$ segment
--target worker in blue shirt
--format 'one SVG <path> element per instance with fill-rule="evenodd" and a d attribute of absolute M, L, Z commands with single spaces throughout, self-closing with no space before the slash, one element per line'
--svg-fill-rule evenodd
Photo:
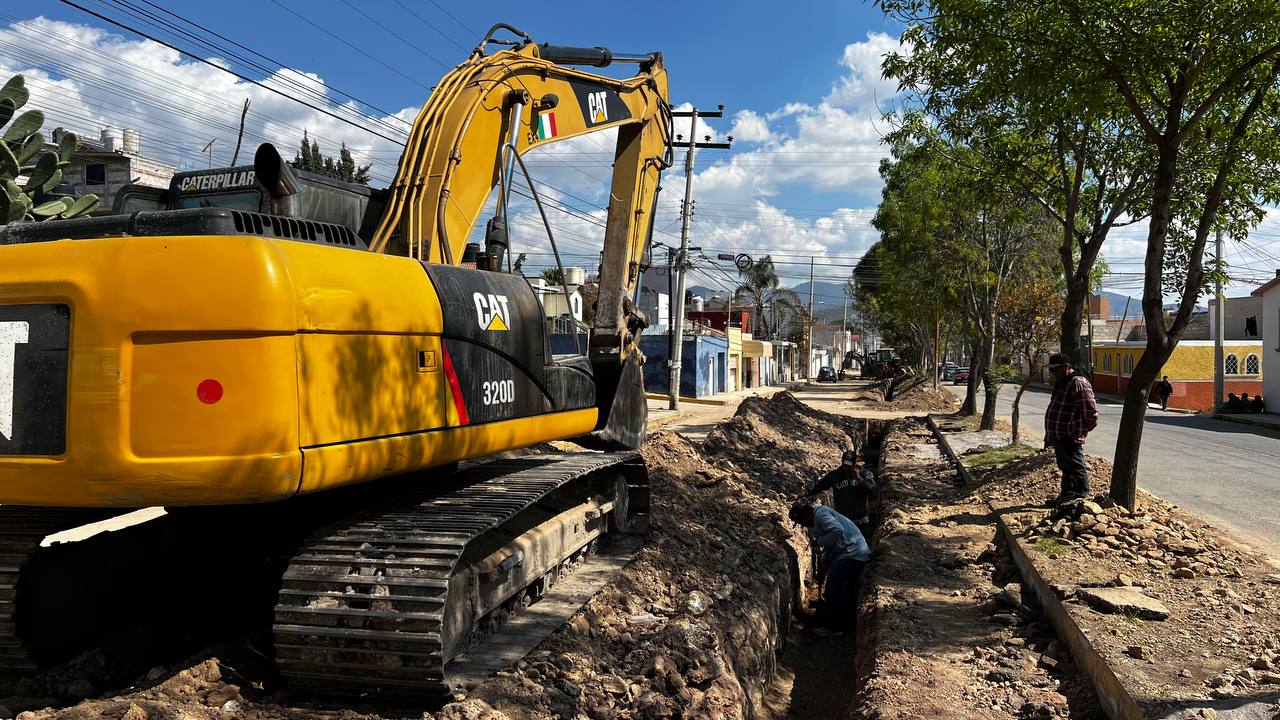
<path fill-rule="evenodd" d="M 833 504 L 837 512 L 852 520 L 864 535 L 869 534 L 871 529 L 871 510 L 876 492 L 876 485 L 873 472 L 863 464 L 859 464 L 858 451 L 850 449 L 843 452 L 841 465 L 827 473 L 810 486 L 804 498 L 814 500 L 823 491 L 829 489 L 833 490 Z"/>
<path fill-rule="evenodd" d="M 813 632 L 821 636 L 839 635 L 855 626 L 857 596 L 865 567 L 870 558 L 870 550 L 865 538 L 854 523 L 830 507 L 814 504 L 806 499 L 794 501 L 789 512 L 790 519 L 809 530 L 814 543 L 821 549 L 820 575 L 823 579 L 822 597 L 815 616 L 818 623 Z"/>

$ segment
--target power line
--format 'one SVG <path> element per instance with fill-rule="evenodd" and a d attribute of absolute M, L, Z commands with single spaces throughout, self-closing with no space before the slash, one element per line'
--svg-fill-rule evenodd
<path fill-rule="evenodd" d="M 230 74 L 287 99 L 292 100 L 334 119 L 393 143 L 401 143 L 402 141 L 385 135 L 325 109 L 290 95 L 228 68 L 224 67 L 147 33 L 82 6 L 73 0 L 58 0 L 64 4 L 71 6 L 112 25 L 160 44 L 204 64 Z"/>

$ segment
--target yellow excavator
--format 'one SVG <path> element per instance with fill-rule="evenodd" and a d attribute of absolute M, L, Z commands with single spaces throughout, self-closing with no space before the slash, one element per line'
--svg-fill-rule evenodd
<path fill-rule="evenodd" d="M 160 506 L 168 509 L 257 507 L 257 522 L 295 526 L 305 497 L 340 496 L 291 551 L 275 607 L 276 658 L 291 687 L 307 691 L 418 699 L 448 692 L 447 664 L 494 629 L 509 610 L 536 597 L 568 562 L 627 519 L 628 485 L 644 482 L 643 465 L 632 452 L 644 439 L 646 416 L 638 336 L 647 321 L 632 303 L 650 239 L 661 171 L 671 163 L 671 114 L 662 56 L 540 44 L 510 25 L 498 24 L 467 59 L 442 78 L 414 123 L 390 189 L 360 196 L 364 217 L 344 226 L 308 209 L 297 174 L 269 144 L 258 149 L 251 174 L 183 184 L 212 192 L 207 202 L 93 218 L 10 225 L 0 230 L 0 670 L 34 670 L 23 619 L 22 569 L 48 534 L 84 522 L 87 512 Z M 594 319 L 583 352 L 558 356 L 550 351 L 545 313 L 528 281 L 509 272 L 508 206 L 529 149 L 608 129 L 617 135 Z M 549 441 L 574 438 L 612 451 L 529 454 L 455 468 L 457 464 Z M 236 182 L 266 191 L 272 212 L 236 205 Z M 635 62 L 636 75 L 619 80 L 576 68 Z M 483 226 L 483 243 L 467 243 L 492 192 L 497 211 Z M 379 478 L 404 475 L 381 493 Z M 536 184 L 525 191 L 542 207 Z"/>

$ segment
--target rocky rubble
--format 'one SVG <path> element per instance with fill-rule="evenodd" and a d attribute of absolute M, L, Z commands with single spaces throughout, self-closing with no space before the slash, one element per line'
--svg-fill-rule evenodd
<path fill-rule="evenodd" d="M 1080 544 L 1094 557 L 1118 556 L 1134 567 L 1145 567 L 1183 580 L 1224 575 L 1242 577 L 1238 564 L 1243 560 L 1241 554 L 1223 548 L 1214 542 L 1201 537 L 1195 530 L 1162 507 L 1150 505 L 1132 513 L 1103 494 L 1089 500 L 1062 506 L 1023 533 L 1030 540 L 1046 536 Z"/>
<path fill-rule="evenodd" d="M 1019 534 L 1038 571 L 1063 599 L 1074 620 L 1149 715 L 1162 717 L 1173 708 L 1213 708 L 1198 704 L 1231 698 L 1276 696 L 1280 691 L 1280 593 L 1271 580 L 1276 570 L 1270 560 L 1226 531 L 1139 489 L 1136 512 L 1130 512 L 1100 495 L 1050 511 L 1042 506 L 1042 500 L 1057 493 L 1060 477 L 1051 452 L 1044 451 L 995 469 L 975 471 L 981 493 L 993 503 L 1014 532 Z M 1105 484 L 1112 468 L 1100 458 L 1085 456 L 1094 487 Z"/>

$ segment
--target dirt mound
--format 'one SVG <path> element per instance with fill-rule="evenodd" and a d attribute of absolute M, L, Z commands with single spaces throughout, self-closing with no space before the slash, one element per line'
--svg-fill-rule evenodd
<path fill-rule="evenodd" d="M 727 466 L 745 472 L 744 480 L 756 494 L 780 500 L 788 500 L 802 493 L 813 480 L 839 464 L 842 452 L 854 446 L 856 438 L 861 438 L 862 426 L 854 419 L 817 410 L 801 402 L 791 392 L 782 392 L 767 398 L 752 397 L 742 402 L 733 418 L 713 429 L 704 443 L 705 452 Z"/>
<path fill-rule="evenodd" d="M 852 399 L 856 403 L 880 404 L 899 410 L 934 412 L 948 412 L 956 410 L 960 404 L 959 398 L 942 387 L 935 390 L 928 379 L 912 375 L 908 375 L 895 380 L 881 378 L 855 393 Z M 893 384 L 893 400 L 886 400 L 891 383 Z"/>
<path fill-rule="evenodd" d="M 1061 472 L 1057 467 L 1053 451 L 1048 448 L 995 468 L 972 470 L 973 477 L 982 487 L 982 493 L 991 501 L 1000 505 L 1021 502 L 1037 504 L 1057 495 L 1061 489 Z M 1112 468 L 1111 463 L 1099 457 L 1085 454 L 1085 463 L 1093 489 L 1105 488 L 1109 485 Z"/>
<path fill-rule="evenodd" d="M 562 628 L 522 661 L 475 687 L 431 717 L 454 720 L 530 720 L 548 718 L 741 718 L 759 716 L 766 701 L 801 573 L 810 561 L 807 538 L 784 519 L 790 497 L 850 445 L 855 426 L 849 420 L 812 410 L 787 393 L 768 399 L 749 399 L 731 422 L 713 431 L 708 454 L 675 432 L 653 435 L 642 450 L 651 478 L 649 537 L 632 562 Z M 291 699 L 274 684 L 269 660 L 253 651 L 266 666 L 246 671 L 237 663 L 206 657 L 150 674 L 116 697 L 87 700 L 71 708 L 24 713 L 23 720 L 73 719 L 224 718 L 235 716 L 276 720 L 318 716 L 367 717 L 349 709 L 331 712 L 289 704 Z M 406 715 L 403 708 L 371 708 L 369 717 Z"/>

